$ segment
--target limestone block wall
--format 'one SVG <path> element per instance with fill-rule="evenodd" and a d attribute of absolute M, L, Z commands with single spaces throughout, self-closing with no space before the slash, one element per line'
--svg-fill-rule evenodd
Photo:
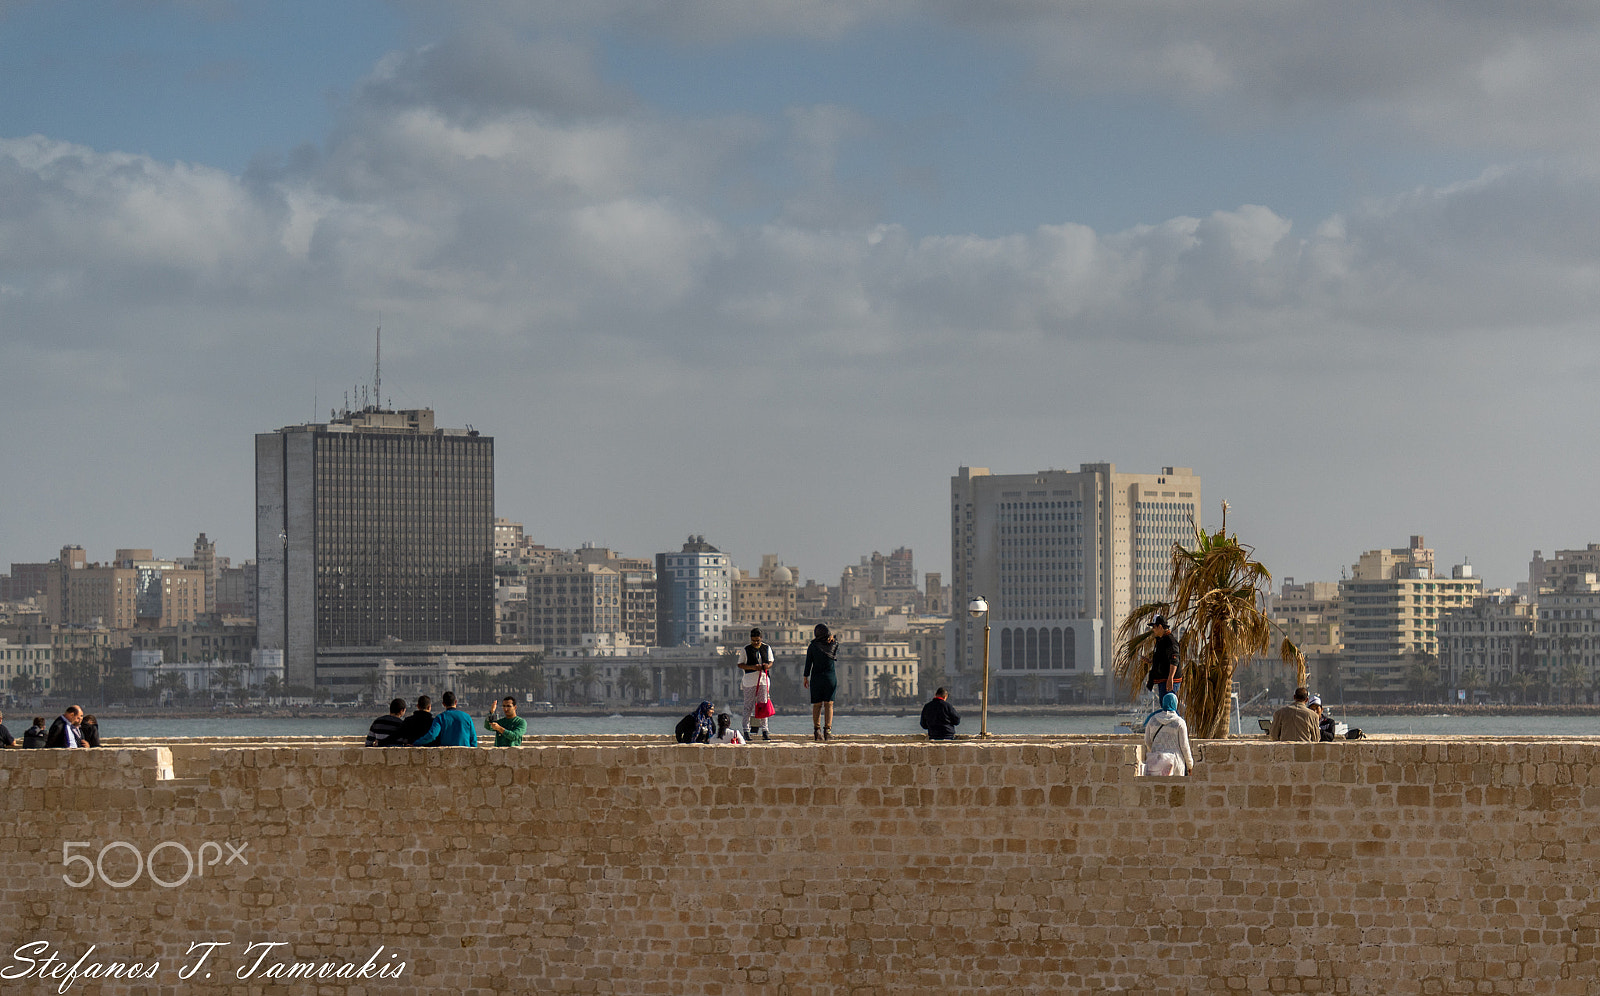
<path fill-rule="evenodd" d="M 162 993 L 859 993 L 1599 993 L 1600 744 L 1579 740 L 1378 740 L 1309 745 L 1208 742 L 1190 779 L 1139 778 L 1132 738 L 1045 738 L 947 744 L 903 741 L 707 748 L 607 737 L 506 750 L 390 749 L 327 745 L 131 747 L 91 752 L 0 750 L 0 993 Z"/>

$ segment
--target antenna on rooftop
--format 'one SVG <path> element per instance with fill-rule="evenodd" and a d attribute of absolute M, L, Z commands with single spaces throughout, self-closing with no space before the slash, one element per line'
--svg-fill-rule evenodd
<path fill-rule="evenodd" d="M 381 312 L 379 312 L 376 330 L 376 345 L 375 374 L 373 392 L 374 404 L 382 408 L 381 383 Z"/>

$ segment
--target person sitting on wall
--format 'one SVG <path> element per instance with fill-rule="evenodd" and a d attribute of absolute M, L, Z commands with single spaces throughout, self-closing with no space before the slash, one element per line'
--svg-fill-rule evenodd
<path fill-rule="evenodd" d="M 476 722 L 464 711 L 456 708 L 457 699 L 453 691 L 445 691 L 441 700 L 446 710 L 434 718 L 428 732 L 414 742 L 414 746 L 477 747 Z"/>
<path fill-rule="evenodd" d="M 404 723 L 398 735 L 402 745 L 412 745 L 418 739 L 426 735 L 432 726 L 434 718 L 431 709 L 431 697 L 421 694 L 416 701 L 415 709 L 411 715 L 405 718 Z"/>
<path fill-rule="evenodd" d="M 45 744 L 46 748 L 80 748 L 85 746 L 79 730 L 83 714 L 81 707 L 75 704 L 68 706 L 64 713 L 52 723 L 47 735 Z"/>
<path fill-rule="evenodd" d="M 22 743 L 23 748 L 44 748 L 48 737 L 44 717 L 34 717 L 32 726 L 24 732 Z"/>
<path fill-rule="evenodd" d="M 731 714 L 724 712 L 717 714 L 717 734 L 710 740 L 711 744 L 736 745 L 744 745 L 747 741 L 739 730 L 733 727 Z"/>
<path fill-rule="evenodd" d="M 1315 713 L 1318 718 L 1319 739 L 1323 742 L 1328 742 L 1336 740 L 1335 727 L 1334 721 L 1324 708 L 1320 695 L 1311 695 L 1308 701 L 1308 707 Z"/>
<path fill-rule="evenodd" d="M 1316 742 L 1319 737 L 1318 717 L 1307 705 L 1310 695 L 1308 689 L 1302 686 L 1295 689 L 1292 703 L 1284 706 L 1276 711 L 1271 722 L 1268 737 L 1270 741 L 1287 742 Z"/>
<path fill-rule="evenodd" d="M 951 740 L 956 738 L 955 728 L 961 721 L 960 716 L 947 701 L 947 690 L 942 686 L 936 690 L 934 698 L 923 707 L 920 719 L 920 726 L 928 732 L 928 740 Z"/>
<path fill-rule="evenodd" d="M 678 743 L 691 744 L 709 744 L 717 731 L 714 707 L 710 701 L 702 701 L 695 711 L 685 716 L 675 727 L 675 737 Z"/>
<path fill-rule="evenodd" d="M 0 749 L 12 748 L 16 746 L 16 740 L 3 723 L 4 715 L 0 711 Z"/>
<path fill-rule="evenodd" d="M 404 716 L 406 705 L 404 699 L 396 697 L 390 702 L 388 714 L 377 718 L 372 722 L 365 740 L 365 747 L 381 747 L 400 746 L 404 744 L 401 734 L 405 726 Z"/>
<path fill-rule="evenodd" d="M 1177 712 L 1178 702 L 1175 694 L 1170 692 L 1163 695 L 1160 709 L 1147 718 L 1144 728 L 1145 751 L 1146 757 L 1144 771 L 1145 775 L 1168 776 L 1183 776 L 1193 769 L 1194 763 L 1186 723 Z"/>

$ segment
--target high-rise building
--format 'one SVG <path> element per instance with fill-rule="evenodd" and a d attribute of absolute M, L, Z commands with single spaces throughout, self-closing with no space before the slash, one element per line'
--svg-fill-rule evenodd
<path fill-rule="evenodd" d="M 733 570 L 727 556 L 706 542 L 703 536 L 690 536 L 680 552 L 656 554 L 658 640 L 661 646 L 696 645 L 719 642 L 725 625 L 731 621 L 732 584 Z"/>
<path fill-rule="evenodd" d="M 1173 542 L 1191 542 L 1201 506 L 1201 479 L 1188 467 L 1166 467 L 1158 474 L 1119 474 L 1112 463 L 1082 464 L 1077 472 L 1051 470 L 1025 475 L 993 475 L 985 468 L 962 467 L 951 481 L 952 568 L 948 602 L 956 623 L 954 662 L 966 691 L 973 691 L 981 669 L 983 620 L 971 617 L 966 608 L 973 597 L 985 596 L 991 609 L 991 696 L 1010 697 L 1057 699 L 1068 676 L 1107 674 L 1114 657 L 1114 630 L 1133 607 L 1165 598 Z"/>
<path fill-rule="evenodd" d="M 283 650 L 286 682 L 314 685 L 322 648 L 369 647 L 395 642 L 449 645 L 494 645 L 494 440 L 469 429 L 436 428 L 431 409 L 392 411 L 371 407 L 337 416 L 326 423 L 291 426 L 256 436 L 256 532 L 260 647 Z"/>
<path fill-rule="evenodd" d="M 180 558 L 180 564 L 188 569 L 200 572 L 204 579 L 204 613 L 217 613 L 217 586 L 222 570 L 230 565 L 229 557 L 217 557 L 215 541 L 208 540 L 206 534 L 201 532 L 194 543 L 192 558 Z"/>
<path fill-rule="evenodd" d="M 1344 692 L 1394 693 L 1407 691 L 1406 668 L 1411 662 L 1437 666 L 1439 621 L 1446 612 L 1471 605 L 1482 589 L 1481 579 L 1473 576 L 1470 565 L 1457 566 L 1449 579 L 1434 574 L 1434 550 L 1425 547 L 1423 536 L 1413 535 L 1408 547 L 1374 550 L 1362 554 L 1353 569 L 1353 577 L 1340 582 L 1340 621 L 1342 642 L 1341 673 Z"/>

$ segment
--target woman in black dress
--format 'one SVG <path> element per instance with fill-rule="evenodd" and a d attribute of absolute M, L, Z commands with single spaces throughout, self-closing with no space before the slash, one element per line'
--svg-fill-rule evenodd
<path fill-rule="evenodd" d="M 836 690 L 835 662 L 839 647 L 826 625 L 818 623 L 814 630 L 815 637 L 808 647 L 804 668 L 804 686 L 810 690 L 814 727 L 814 739 L 818 741 L 831 739 L 831 727 L 833 715 L 833 701 Z"/>

